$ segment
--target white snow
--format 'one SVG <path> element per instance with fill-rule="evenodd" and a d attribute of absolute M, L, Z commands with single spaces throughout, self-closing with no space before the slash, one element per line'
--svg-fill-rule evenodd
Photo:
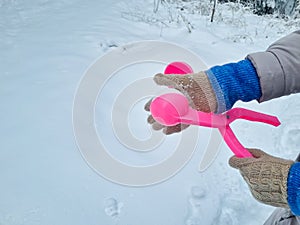
<path fill-rule="evenodd" d="M 239 173 L 228 166 L 227 161 L 232 154 L 227 146 L 223 145 L 215 161 L 205 172 L 199 173 L 197 169 L 204 150 L 200 142 L 190 162 L 177 174 L 167 181 L 151 186 L 138 188 L 123 186 L 110 182 L 97 174 L 87 165 L 76 146 L 72 124 L 72 105 L 77 86 L 85 71 L 94 60 L 111 49 L 133 41 L 150 40 L 171 41 L 197 53 L 208 66 L 239 60 L 244 58 L 248 53 L 265 50 L 270 43 L 296 29 L 299 21 L 287 22 L 269 17 L 258 17 L 240 8 L 234 9 L 234 5 L 218 6 L 214 23 L 209 23 L 210 8 L 201 7 L 194 12 L 180 13 L 173 4 L 166 12 L 164 6 L 159 6 L 157 14 L 153 14 L 153 1 L 124 1 L 34 0 L 30 1 L 8 0 L 0 0 L 0 116 L 1 120 L 0 133 L 0 179 L 0 225 L 7 225 L 81 225 L 85 224 L 94 225 L 188 225 L 233 224 L 254 225 L 262 224 L 273 209 L 254 200 Z M 245 146 L 260 148 L 272 154 L 286 158 L 293 158 L 297 156 L 300 140 L 299 95 L 292 95 L 261 104 L 254 102 L 237 104 L 237 105 L 278 116 L 282 123 L 278 129 L 262 124 L 239 121 L 234 124 L 233 128 L 240 140 Z M 172 153 L 172 146 L 176 141 L 176 135 L 166 138 L 165 151 L 151 152 L 149 157 L 128 150 L 115 141 L 109 121 L 101 121 L 101 115 L 110 115 L 111 97 L 127 84 L 123 80 L 117 80 L 117 74 L 103 92 L 103 101 L 98 102 L 96 123 L 100 136 L 102 130 L 112 154 L 128 163 L 147 164 L 160 161 Z M 145 99 L 134 106 L 129 117 L 129 127 L 138 138 L 146 138 L 151 133 L 146 123 L 147 114 L 142 110 Z M 151 76 L 164 66 L 145 64 L 145 72 L 141 66 L 123 73 L 128 74 L 128 83 L 140 76 Z M 199 135 L 209 136 L 210 129 L 203 129 Z M 191 5 L 186 5 L 187 10 L 192 10 Z M 201 10 L 202 16 L 196 16 Z M 134 70 L 136 74 L 131 77 Z"/>

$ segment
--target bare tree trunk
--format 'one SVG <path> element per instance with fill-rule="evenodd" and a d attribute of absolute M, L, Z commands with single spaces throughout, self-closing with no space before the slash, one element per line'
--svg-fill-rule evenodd
<path fill-rule="evenodd" d="M 153 1 L 154 5 L 153 12 L 156 13 L 157 13 L 159 6 L 161 0 L 155 0 Z"/>
<path fill-rule="evenodd" d="M 213 9 L 212 8 L 211 22 L 213 22 L 215 11 L 216 6 L 217 2 L 217 0 L 214 0 Z"/>

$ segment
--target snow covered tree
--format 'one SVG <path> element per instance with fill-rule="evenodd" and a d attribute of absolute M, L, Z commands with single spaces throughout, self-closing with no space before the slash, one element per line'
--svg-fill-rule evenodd
<path fill-rule="evenodd" d="M 279 14 L 284 15 L 290 16 L 295 12 L 297 5 L 298 0 L 275 0 L 275 10 L 278 11 Z"/>
<path fill-rule="evenodd" d="M 278 13 L 279 15 L 286 16 L 292 16 L 297 10 L 298 5 L 299 7 L 299 0 L 220 0 L 219 3 L 232 2 L 241 3 L 248 6 L 252 7 L 254 12 L 255 13 L 259 15 L 269 14 Z"/>

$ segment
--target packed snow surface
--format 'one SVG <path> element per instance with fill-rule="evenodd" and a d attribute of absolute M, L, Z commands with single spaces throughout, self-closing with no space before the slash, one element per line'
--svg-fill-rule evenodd
<path fill-rule="evenodd" d="M 274 209 L 254 200 L 239 173 L 228 166 L 227 161 L 232 154 L 226 145 L 222 145 L 216 159 L 207 170 L 199 173 L 198 168 L 206 143 L 199 143 L 192 158 L 182 170 L 167 181 L 145 187 L 133 187 L 120 185 L 106 180 L 89 167 L 78 150 L 73 132 L 72 117 L 73 100 L 79 83 L 85 71 L 95 60 L 109 51 L 130 42 L 146 40 L 155 40 L 171 42 L 182 46 L 196 53 L 209 66 L 240 60 L 250 52 L 263 51 L 275 40 L 294 30 L 295 24 L 289 24 L 278 19 L 257 16 L 230 5 L 217 7 L 215 22 L 210 24 L 204 4 L 201 10 L 195 6 L 195 12 L 187 12 L 191 7 L 178 10 L 170 6 L 167 12 L 165 6 L 159 6 L 156 15 L 153 11 L 153 1 L 124 1 L 34 0 L 30 1 L 8 0 L 0 0 L 0 113 L 1 121 L 0 132 L 1 136 L 0 169 L 0 225 L 86 225 L 210 225 L 214 224 L 235 225 L 260 225 Z M 234 124 L 233 128 L 243 145 L 262 149 L 272 154 L 286 158 L 296 158 L 300 140 L 300 107 L 299 94 L 260 104 L 254 102 L 236 104 L 243 107 L 278 116 L 283 124 L 277 128 L 262 124 L 239 121 Z M 112 100 L 118 93 L 139 76 L 150 77 L 164 69 L 163 65 L 147 63 L 118 72 L 108 83 L 102 92 L 96 107 L 96 125 L 99 135 L 105 135 L 105 142 L 112 154 L 125 162 L 139 165 L 159 162 L 172 153 L 172 147 L 180 133 L 164 139 L 166 143 L 159 152 L 140 153 L 128 150 L 114 137 L 109 119 Z M 148 137 L 151 132 L 146 122 L 147 115 L 142 108 L 148 99 L 143 99 L 134 106 L 128 116 L 128 125 L 134 135 L 141 139 Z M 199 134 L 209 139 L 210 129 L 202 129 Z"/>

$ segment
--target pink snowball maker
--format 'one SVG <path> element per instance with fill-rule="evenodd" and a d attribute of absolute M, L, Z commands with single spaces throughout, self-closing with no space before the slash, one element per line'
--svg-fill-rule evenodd
<path fill-rule="evenodd" d="M 281 124 L 277 117 L 241 108 L 234 108 L 222 114 L 206 113 L 191 108 L 187 99 L 183 94 L 169 93 L 155 98 L 150 105 L 150 110 L 153 117 L 157 122 L 167 126 L 173 126 L 180 123 L 185 124 L 203 126 L 207 127 L 218 128 L 225 141 L 234 154 L 238 157 L 253 157 L 247 149 L 243 147 L 234 134 L 229 125 L 237 119 L 243 119 L 247 120 L 266 123 L 277 127 Z M 174 62 L 167 66 L 164 72 L 166 74 L 182 74 L 193 73 L 192 69 L 188 64 L 180 62 Z"/>

